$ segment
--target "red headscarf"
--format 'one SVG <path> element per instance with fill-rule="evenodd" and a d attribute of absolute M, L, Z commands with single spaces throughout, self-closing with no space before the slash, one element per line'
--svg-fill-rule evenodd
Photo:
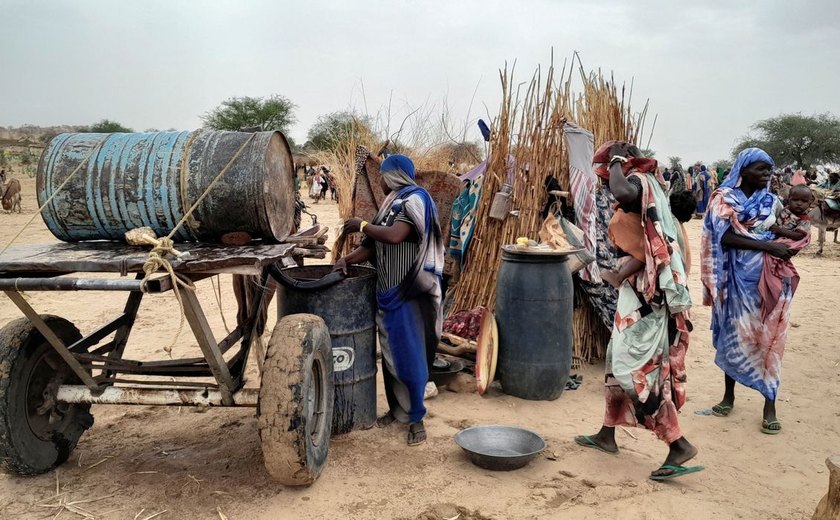
<path fill-rule="evenodd" d="M 613 140 L 604 143 L 595 153 L 593 159 L 593 165 L 595 173 L 600 177 L 604 179 L 609 179 L 609 163 L 611 158 L 610 151 L 613 146 L 619 141 Z M 626 177 L 632 171 L 637 171 L 643 173 L 656 173 L 658 163 L 655 159 L 647 158 L 640 158 L 627 155 L 628 160 L 622 164 L 622 171 Z"/>

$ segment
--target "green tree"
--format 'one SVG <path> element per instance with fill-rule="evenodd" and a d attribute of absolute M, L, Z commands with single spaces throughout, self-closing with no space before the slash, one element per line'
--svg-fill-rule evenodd
<path fill-rule="evenodd" d="M 79 131 L 94 133 L 115 133 L 119 132 L 124 133 L 129 133 L 133 132 L 133 129 L 124 126 L 118 122 L 107 119 L 102 120 Z"/>
<path fill-rule="evenodd" d="M 285 134 L 296 121 L 294 114 L 296 105 L 286 98 L 279 95 L 273 95 L 267 98 L 253 97 L 233 97 L 222 102 L 219 106 L 202 116 L 205 126 L 217 130 L 227 130 L 236 131 L 246 128 L 258 128 L 262 130 L 279 130 Z"/>
<path fill-rule="evenodd" d="M 682 170 L 681 157 L 676 156 L 672 156 L 668 158 L 669 166 L 671 170 Z"/>
<path fill-rule="evenodd" d="M 808 168 L 815 164 L 836 163 L 840 158 L 840 119 L 827 113 L 814 116 L 805 116 L 801 114 L 784 114 L 780 116 L 759 121 L 753 125 L 751 134 L 746 135 L 733 150 L 733 158 L 743 149 L 749 147 L 758 147 L 764 149 L 780 165 L 791 165 L 804 168 Z"/>
<path fill-rule="evenodd" d="M 352 139 L 361 140 L 373 134 L 372 123 L 368 117 L 358 115 L 351 111 L 340 111 L 320 116 L 308 132 L 305 148 L 315 150 L 335 150 L 339 144 L 348 142 Z"/>

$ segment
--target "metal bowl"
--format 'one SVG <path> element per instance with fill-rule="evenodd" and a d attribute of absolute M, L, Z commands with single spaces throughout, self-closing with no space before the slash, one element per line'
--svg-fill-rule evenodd
<path fill-rule="evenodd" d="M 509 471 L 523 467 L 540 453 L 547 446 L 543 438 L 531 431 L 514 426 L 496 425 L 481 425 L 462 430 L 456 434 L 454 440 L 466 453 L 471 462 L 480 467 L 491 470 L 500 471 Z"/>
<path fill-rule="evenodd" d="M 455 376 L 465 368 L 465 364 L 461 361 L 455 360 L 451 361 L 436 359 L 435 362 L 441 361 L 445 361 L 447 367 L 443 368 L 438 368 L 434 366 L 432 368 L 429 375 L 429 380 L 435 383 L 436 385 L 441 386 L 448 384 L 455 378 Z"/>

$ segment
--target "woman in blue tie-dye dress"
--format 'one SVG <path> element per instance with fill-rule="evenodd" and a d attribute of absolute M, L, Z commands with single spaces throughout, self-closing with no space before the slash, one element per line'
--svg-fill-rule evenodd
<path fill-rule="evenodd" d="M 776 434 L 781 431 L 781 424 L 777 417 L 775 403 L 780 380 L 781 364 L 790 316 L 790 304 L 796 285 L 790 278 L 777 280 L 782 288 L 775 302 L 764 302 L 759 287 L 762 275 L 777 277 L 778 273 L 765 272 L 765 254 L 789 261 L 796 251 L 779 241 L 771 230 L 781 206 L 779 198 L 770 191 L 773 159 L 759 148 L 747 148 L 740 153 L 728 177 L 712 197 L 705 217 L 701 251 L 701 261 L 704 304 L 712 306 L 712 321 L 713 341 L 716 352 L 715 363 L 725 372 L 725 390 L 723 400 L 712 408 L 714 416 L 727 417 L 734 408 L 736 382 L 759 391 L 765 398 L 762 426 L 763 433 Z M 774 310 L 763 318 L 762 307 Z"/>

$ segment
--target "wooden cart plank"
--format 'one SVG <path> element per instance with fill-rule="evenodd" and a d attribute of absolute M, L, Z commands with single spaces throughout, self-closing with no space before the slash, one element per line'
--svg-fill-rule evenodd
<path fill-rule="evenodd" d="M 87 242 L 83 243 L 63 243 L 20 245 L 11 247 L 0 256 L 0 273 L 39 272 L 62 273 L 85 272 L 132 273 L 141 272 L 149 252 L 148 248 L 131 246 L 119 243 L 105 242 Z M 246 246 L 223 246 L 203 244 L 176 244 L 175 248 L 185 255 L 170 260 L 175 271 L 182 273 L 236 272 L 250 274 L 260 274 L 263 267 L 280 261 L 295 249 L 295 244 L 250 245 Z"/>

